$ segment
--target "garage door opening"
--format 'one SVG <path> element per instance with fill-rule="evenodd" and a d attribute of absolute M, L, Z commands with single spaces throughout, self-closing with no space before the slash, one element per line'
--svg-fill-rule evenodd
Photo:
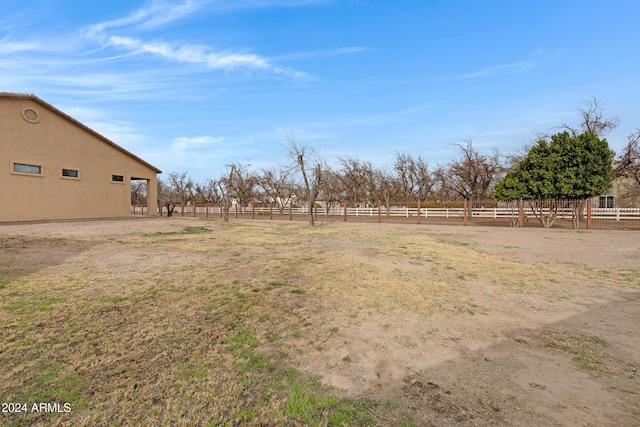
<path fill-rule="evenodd" d="M 155 202 L 149 201 L 149 192 L 147 191 L 149 183 L 148 179 L 135 178 L 131 177 L 131 211 L 132 215 L 149 215 L 148 208 L 155 206 Z M 153 216 L 156 213 L 152 212 Z"/>

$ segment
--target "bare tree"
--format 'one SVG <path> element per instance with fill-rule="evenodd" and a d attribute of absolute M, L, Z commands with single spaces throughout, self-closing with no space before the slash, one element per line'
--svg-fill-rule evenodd
<path fill-rule="evenodd" d="M 426 162 L 419 155 L 416 160 L 410 155 L 397 152 L 394 168 L 397 174 L 399 190 L 400 194 L 404 199 L 405 204 L 408 205 L 411 200 L 419 200 L 423 203 L 431 195 L 434 184 L 433 176 L 429 171 Z"/>
<path fill-rule="evenodd" d="M 580 124 L 578 128 L 573 127 L 564 122 L 561 126 L 561 129 L 569 131 L 573 137 L 575 137 L 584 132 L 590 132 L 601 138 L 608 133 L 616 128 L 619 123 L 618 117 L 604 118 L 602 109 L 599 105 L 596 97 L 594 97 L 589 101 L 583 101 L 587 104 L 585 108 L 578 108 L 578 112 L 581 118 Z"/>
<path fill-rule="evenodd" d="M 193 183 L 192 179 L 188 176 L 187 172 L 175 173 L 177 172 L 173 172 L 168 174 L 167 181 L 168 179 L 168 185 L 174 194 L 175 202 L 186 203 L 192 199 L 193 193 Z"/>
<path fill-rule="evenodd" d="M 183 204 L 191 200 L 193 196 L 193 182 L 186 172 L 177 173 L 173 172 L 167 175 L 167 181 L 166 183 L 161 180 L 158 180 L 158 203 L 167 208 L 168 216 L 172 216 L 176 205 L 179 204 Z"/>
<path fill-rule="evenodd" d="M 627 141 L 621 153 L 616 161 L 616 165 L 614 171 L 614 176 L 621 177 L 633 178 L 639 186 L 640 184 L 640 128 L 633 133 L 627 136 Z"/>
<path fill-rule="evenodd" d="M 140 205 L 146 203 L 146 181 L 132 180 L 131 183 L 131 203 L 134 205 Z"/>
<path fill-rule="evenodd" d="M 293 161 L 295 166 L 301 174 L 303 179 L 304 185 L 305 198 L 308 202 L 309 206 L 309 223 L 312 227 L 315 225 L 313 212 L 316 200 L 320 190 L 322 182 L 322 163 L 314 154 L 312 149 L 308 145 L 300 144 L 296 141 L 293 132 L 285 134 L 289 144 L 288 151 L 289 156 Z"/>
<path fill-rule="evenodd" d="M 257 185 L 264 190 L 263 191 L 268 201 L 276 203 L 276 205 L 280 213 L 283 214 L 285 208 L 292 202 L 292 198 L 294 194 L 294 184 L 290 173 L 287 170 L 271 168 L 273 169 L 263 169 L 257 177 Z"/>
<path fill-rule="evenodd" d="M 217 204 L 221 202 L 221 198 L 216 180 L 208 179 L 201 183 L 194 183 L 194 203 L 212 203 Z"/>
<path fill-rule="evenodd" d="M 338 204 L 345 199 L 345 193 L 342 177 L 339 173 L 327 166 L 324 166 L 322 178 L 321 192 L 322 198 L 326 203 L 327 215 L 332 207 Z"/>
<path fill-rule="evenodd" d="M 375 183 L 373 167 L 371 163 L 354 158 L 340 158 L 340 162 L 342 166 L 342 172 L 341 176 L 346 199 L 354 206 L 360 205 L 369 206 L 374 202 L 375 194 Z"/>
<path fill-rule="evenodd" d="M 460 198 L 457 192 L 453 191 L 452 187 L 451 187 L 448 175 L 448 171 L 445 166 L 440 165 L 433 171 L 434 187 L 434 195 L 436 198 L 436 200 L 444 201 L 445 203 L 455 199 Z"/>
<path fill-rule="evenodd" d="M 240 165 L 232 162 L 231 166 L 232 174 L 230 174 L 230 180 L 228 183 L 228 189 L 230 192 L 231 197 L 233 197 L 240 206 L 245 206 L 255 199 L 257 195 L 256 189 L 258 181 L 256 174 L 249 170 L 250 165 Z"/>
<path fill-rule="evenodd" d="M 383 202 L 386 208 L 387 216 L 390 216 L 390 205 L 393 199 L 398 195 L 399 191 L 398 181 L 394 177 L 390 171 L 385 168 L 373 170 L 375 186 L 375 191 L 374 195 L 377 200 Z"/>
<path fill-rule="evenodd" d="M 447 169 L 442 171 L 442 175 L 441 179 L 445 181 L 448 189 L 463 198 L 469 200 L 480 200 L 488 196 L 495 182 L 501 177 L 503 170 L 499 155 L 496 150 L 492 156 L 482 155 L 474 149 L 471 140 L 467 140 L 464 144 L 455 144 L 459 149 L 461 154 L 461 158 L 455 160 L 447 165 Z"/>
<path fill-rule="evenodd" d="M 167 216 L 172 217 L 175 206 L 175 199 L 174 194 L 172 190 L 162 179 L 158 179 L 157 186 L 157 191 L 158 203 L 159 205 L 167 208 Z"/>
<path fill-rule="evenodd" d="M 231 193 L 232 183 L 235 172 L 236 165 L 232 163 L 227 166 L 226 174 L 217 180 L 217 185 L 223 207 L 223 221 L 229 223 L 229 212 L 231 204 L 232 197 Z"/>

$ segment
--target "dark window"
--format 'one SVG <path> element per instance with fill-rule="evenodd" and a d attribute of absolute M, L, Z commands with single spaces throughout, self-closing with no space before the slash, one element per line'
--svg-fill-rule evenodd
<path fill-rule="evenodd" d="M 43 172 L 41 166 L 35 165 L 17 163 L 13 163 L 13 168 L 14 172 L 23 173 L 27 173 L 39 175 Z"/>
<path fill-rule="evenodd" d="M 124 182 L 124 176 L 120 175 L 112 175 L 112 181 L 115 182 Z"/>
<path fill-rule="evenodd" d="M 62 169 L 62 175 L 63 177 L 67 177 L 78 178 L 78 170 L 68 169 Z"/>
<path fill-rule="evenodd" d="M 614 206 L 614 196 L 600 196 L 599 199 L 599 208 L 613 208 Z"/>

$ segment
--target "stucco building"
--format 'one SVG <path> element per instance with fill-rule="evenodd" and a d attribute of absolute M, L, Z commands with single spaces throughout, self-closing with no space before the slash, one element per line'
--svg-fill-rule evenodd
<path fill-rule="evenodd" d="M 147 184 L 147 206 L 157 206 L 157 175 L 160 170 L 34 95 L 0 92 L 0 216 L 0 222 L 129 217 L 130 213 L 132 180 L 144 180 Z M 156 209 L 151 208 L 148 214 L 155 215 Z"/>
<path fill-rule="evenodd" d="M 636 208 L 640 207 L 640 186 L 632 177 L 618 177 L 613 182 L 611 188 L 607 194 L 594 198 L 594 207 L 603 208 Z"/>

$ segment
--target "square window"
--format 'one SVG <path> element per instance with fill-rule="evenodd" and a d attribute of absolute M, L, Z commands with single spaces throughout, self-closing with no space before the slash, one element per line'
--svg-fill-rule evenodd
<path fill-rule="evenodd" d="M 13 163 L 13 171 L 16 172 L 21 173 L 25 173 L 37 175 L 41 175 L 42 173 L 42 167 L 38 165 L 34 165 L 18 163 Z"/>
<path fill-rule="evenodd" d="M 70 169 L 62 169 L 62 176 L 64 177 L 77 178 L 79 177 L 78 170 Z"/>
<path fill-rule="evenodd" d="M 600 196 L 599 199 L 599 208 L 614 208 L 614 196 Z"/>

